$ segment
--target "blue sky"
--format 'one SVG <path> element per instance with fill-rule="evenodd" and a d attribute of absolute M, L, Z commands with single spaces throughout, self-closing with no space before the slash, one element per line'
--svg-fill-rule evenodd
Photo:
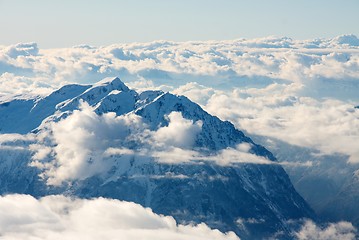
<path fill-rule="evenodd" d="M 36 0 L 32 1 L 24 0 L 0 0 L 0 44 L 5 45 L 21 42 L 37 42 L 41 48 L 58 47 L 67 47 L 84 43 L 99 46 L 113 43 L 134 42 L 144 42 L 156 40 L 172 40 L 176 41 L 199 40 L 216 40 L 263 37 L 271 35 L 292 37 L 298 39 L 306 39 L 324 37 L 333 37 L 338 35 L 352 33 L 359 36 L 359 0 L 353 0 L 297 0 L 223 0 L 219 1 L 191 0 L 183 0 L 179 1 L 169 0 L 108 0 L 104 1 L 94 0 L 61 0 Z"/>

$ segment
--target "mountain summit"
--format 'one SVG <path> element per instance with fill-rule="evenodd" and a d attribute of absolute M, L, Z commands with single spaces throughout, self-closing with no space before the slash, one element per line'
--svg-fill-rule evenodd
<path fill-rule="evenodd" d="M 88 198 L 97 197 L 104 197 L 136 202 L 146 207 L 152 208 L 154 212 L 172 216 L 181 223 L 196 223 L 205 222 L 208 226 L 224 231 L 233 231 L 242 238 L 254 239 L 274 236 L 285 239 L 291 237 L 291 230 L 288 226 L 288 221 L 315 217 L 313 211 L 295 190 L 286 173 L 269 151 L 253 141 L 229 122 L 220 119 L 207 113 L 198 105 L 185 97 L 159 91 L 147 91 L 139 93 L 128 88 L 118 77 L 111 80 L 107 79 L 93 85 L 67 85 L 41 99 L 25 100 L 18 99 L 0 104 L 0 133 L 12 133 L 23 134 L 22 140 L 2 143 L 11 147 L 23 147 L 21 152 L 15 155 L 5 149 L 0 149 L 0 193 L 26 193 L 38 197 L 50 194 L 63 194 Z M 49 180 L 57 179 L 61 175 L 60 184 L 49 184 Z"/>

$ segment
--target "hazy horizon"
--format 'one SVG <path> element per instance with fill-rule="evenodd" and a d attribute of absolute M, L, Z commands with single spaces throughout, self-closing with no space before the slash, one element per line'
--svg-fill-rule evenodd
<path fill-rule="evenodd" d="M 145 42 L 158 40 L 183 41 L 226 40 L 244 38 L 259 38 L 269 36 L 283 36 L 298 39 L 331 38 L 339 35 L 348 34 L 359 35 L 357 25 L 359 18 L 357 11 L 359 7 L 359 2 L 354 0 L 343 1 L 326 1 L 322 0 L 314 1 L 307 0 L 295 2 L 290 2 L 282 0 L 266 1 L 261 0 L 251 1 L 206 1 L 202 0 L 192 1 L 170 2 L 161 0 L 149 1 L 142 0 L 130 1 L 118 1 L 110 0 L 105 2 L 80 0 L 76 1 L 47 1 L 43 0 L 31 1 L 20 0 L 16 1 L 1 0 L 0 30 L 2 34 L 0 45 L 7 45 L 22 42 L 37 42 L 41 48 L 54 48 L 69 47 L 81 44 L 100 46 L 116 43 Z"/>

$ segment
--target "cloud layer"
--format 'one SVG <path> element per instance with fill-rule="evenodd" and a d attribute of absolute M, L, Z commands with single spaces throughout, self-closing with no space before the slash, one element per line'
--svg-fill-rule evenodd
<path fill-rule="evenodd" d="M 0 226 L 1 238 L 6 239 L 118 239 L 119 237 L 124 240 L 129 239 L 193 239 L 197 240 L 206 239 L 239 239 L 232 231 L 226 234 L 210 229 L 206 224 L 192 225 L 177 225 L 176 221 L 171 217 L 154 214 L 151 209 L 143 207 L 135 203 L 109 199 L 99 198 L 87 200 L 83 199 L 73 199 L 61 195 L 53 196 L 47 196 L 40 199 L 36 199 L 28 195 L 8 195 L 0 197 Z"/>
<path fill-rule="evenodd" d="M 330 39 L 319 39 L 302 41 L 285 38 L 270 37 L 257 39 L 241 39 L 230 41 L 185 42 L 172 42 L 160 41 L 147 43 L 118 44 L 102 47 L 95 47 L 83 45 L 64 49 L 51 49 L 47 50 L 39 49 L 35 43 L 19 44 L 11 46 L 0 47 L 0 82 L 1 90 L 0 95 L 11 92 L 15 93 L 24 92 L 38 93 L 33 90 L 38 88 L 55 87 L 70 82 L 94 82 L 105 77 L 117 75 L 121 76 L 129 82 L 141 78 L 153 81 L 157 86 L 164 83 L 177 86 L 191 81 L 195 81 L 208 86 L 218 86 L 222 87 L 267 85 L 276 81 L 284 81 L 304 83 L 309 88 L 305 90 L 315 95 L 312 88 L 320 88 L 322 84 L 330 85 L 332 90 L 338 81 L 347 89 L 337 89 L 336 93 L 329 91 L 321 91 L 323 95 L 337 95 L 358 99 L 352 86 L 358 87 L 359 49 L 358 45 L 359 39 L 352 35 L 345 35 Z M 14 81 L 8 82 L 9 77 Z"/>

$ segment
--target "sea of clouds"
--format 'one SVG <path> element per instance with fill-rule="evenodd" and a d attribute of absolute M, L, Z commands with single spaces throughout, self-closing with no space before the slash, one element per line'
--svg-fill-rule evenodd
<path fill-rule="evenodd" d="M 209 113 L 230 121 L 238 128 L 250 134 L 274 138 L 291 144 L 316 150 L 321 154 L 344 154 L 349 165 L 359 164 L 359 108 L 359 48 L 359 39 L 353 35 L 344 35 L 329 39 L 299 40 L 274 37 L 255 39 L 241 39 L 229 41 L 183 42 L 158 41 L 149 43 L 118 44 L 100 47 L 82 45 L 64 49 L 42 49 L 35 43 L 23 43 L 10 46 L 0 46 L 0 102 L 16 97 L 21 98 L 44 96 L 60 86 L 70 83 L 92 84 L 105 77 L 119 76 L 129 86 L 138 90 L 159 89 L 183 95 L 198 103 Z M 21 139 L 34 142 L 30 150 L 34 152 L 32 164 L 43 170 L 43 177 L 47 178 L 49 184 L 58 184 L 65 180 L 81 179 L 105 170 L 107 165 L 102 162 L 107 155 L 150 155 L 159 160 L 166 159 L 170 156 L 178 162 L 188 159 L 212 160 L 231 159 L 231 155 L 248 154 L 248 146 L 239 146 L 235 149 L 228 149 L 209 159 L 190 149 L 191 140 L 201 129 L 201 123 L 187 120 L 177 113 L 168 116 L 169 125 L 154 132 L 148 132 L 138 116 L 117 117 L 110 114 L 97 116 L 90 107 L 85 105 L 69 118 L 49 126 L 52 136 L 50 140 L 39 136 L 1 135 L 2 142 Z M 8 195 L 0 199 L 0 206 L 9 209 L 9 199 L 16 198 L 18 202 L 28 203 L 34 218 L 45 220 L 37 223 L 14 224 L 32 218 L 28 216 L 7 216 L 14 221 L 0 220 L 1 233 L 14 238 L 26 236 L 42 237 L 63 235 L 69 238 L 86 234 L 80 230 L 89 227 L 76 222 L 76 214 L 80 214 L 83 206 L 100 203 L 122 208 L 124 203 L 105 199 L 75 200 L 60 196 L 47 197 L 38 200 L 22 195 Z M 355 228 L 349 223 L 333 224 L 323 228 L 308 221 L 296 235 L 300 239 L 309 239 L 313 235 L 317 239 L 336 239 L 340 236 L 346 239 L 354 239 Z M 236 239 L 231 235 L 225 236 L 204 226 L 177 226 L 167 217 L 158 216 L 136 205 L 138 209 L 160 221 L 170 221 L 171 225 L 161 225 L 161 230 L 181 240 L 188 230 L 200 239 L 204 231 L 218 238 Z M 120 149 L 111 139 L 119 141 L 129 136 L 138 136 L 143 144 L 154 143 L 144 152 L 134 152 L 125 147 Z M 147 234 L 155 234 L 155 230 L 144 230 L 136 225 L 123 229 L 125 235 L 131 237 L 135 228 Z M 10 206 L 21 213 L 22 204 Z M 66 140 L 70 134 L 75 137 L 71 144 Z M 266 159 L 253 159 L 259 163 L 265 163 Z M 123 230 L 108 229 L 109 234 Z M 74 226 L 69 232 L 66 226 Z M 178 136 L 177 128 L 183 129 Z M 99 145 L 94 135 L 101 140 Z M 7 145 L 1 148 L 14 148 Z M 178 159 L 172 156 L 185 156 Z M 124 130 L 130 128 L 131 134 Z M 41 224 L 35 228 L 32 224 Z M 93 162 L 88 163 L 89 156 Z M 67 212 L 62 212 L 66 206 Z"/>

